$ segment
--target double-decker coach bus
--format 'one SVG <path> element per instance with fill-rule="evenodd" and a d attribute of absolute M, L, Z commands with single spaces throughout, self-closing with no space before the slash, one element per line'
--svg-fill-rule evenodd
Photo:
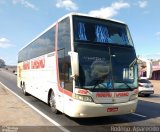
<path fill-rule="evenodd" d="M 20 51 L 18 55 L 18 69 L 17 80 L 18 87 L 20 87 L 25 95 L 28 93 L 49 104 L 54 113 L 62 112 L 71 117 L 94 117 L 126 114 L 135 112 L 137 104 L 138 71 L 137 60 L 133 42 L 130 33 L 126 24 L 118 21 L 107 19 L 99 18 L 77 13 L 70 13 L 57 21 L 22 49 Z"/>

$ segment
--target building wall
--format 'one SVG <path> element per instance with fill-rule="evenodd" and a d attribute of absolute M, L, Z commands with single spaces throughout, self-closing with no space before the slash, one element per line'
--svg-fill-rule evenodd
<path fill-rule="evenodd" d="M 153 73 L 152 71 L 152 78 L 150 79 L 155 80 L 160 80 L 160 61 L 156 61 L 151 64 L 153 64 L 152 69 Z"/>
<path fill-rule="evenodd" d="M 160 70 L 156 71 L 153 71 L 152 74 L 152 78 L 150 79 L 155 80 L 160 80 Z"/>

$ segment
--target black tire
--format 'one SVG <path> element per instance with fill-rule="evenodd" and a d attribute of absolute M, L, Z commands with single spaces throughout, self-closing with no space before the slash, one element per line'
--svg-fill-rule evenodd
<path fill-rule="evenodd" d="M 23 84 L 22 89 L 23 94 L 26 96 L 29 94 L 27 93 L 26 90 L 25 84 Z"/>
<path fill-rule="evenodd" d="M 56 104 L 55 95 L 53 91 L 51 91 L 49 98 L 49 104 L 53 113 L 58 114 L 59 112 L 56 107 Z"/>

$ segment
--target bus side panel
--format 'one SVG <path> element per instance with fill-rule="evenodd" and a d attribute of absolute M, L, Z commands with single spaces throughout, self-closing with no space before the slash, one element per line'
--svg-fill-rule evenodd
<path fill-rule="evenodd" d="M 37 86 L 36 92 L 37 91 L 35 96 L 47 103 L 48 101 L 48 94 L 50 89 L 55 89 L 53 88 L 57 85 L 56 74 L 56 65 L 55 56 L 48 57 L 48 55 L 46 55 L 45 58 L 45 68 L 43 69 L 37 70 L 35 73 L 35 86 Z"/>
<path fill-rule="evenodd" d="M 30 65 L 28 67 L 30 68 L 27 68 L 24 66 L 25 62 L 21 63 L 18 64 L 18 68 L 17 83 L 18 87 L 21 87 L 21 83 L 24 83 L 26 88 L 26 91 L 32 95 L 47 103 L 48 103 L 48 93 L 50 89 L 55 89 L 55 86 L 57 86 L 56 65 L 56 61 L 54 53 L 51 53 L 44 56 L 41 56 L 34 59 L 32 59 L 29 61 L 28 61 Z M 42 62 L 44 63 L 43 66 L 45 67 L 40 66 L 35 62 L 40 60 L 43 58 L 44 61 Z"/>

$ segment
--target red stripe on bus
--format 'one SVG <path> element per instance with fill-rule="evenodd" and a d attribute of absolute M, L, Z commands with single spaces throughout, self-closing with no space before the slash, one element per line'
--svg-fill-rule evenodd
<path fill-rule="evenodd" d="M 72 92 L 69 91 L 65 89 L 60 86 L 59 73 L 58 60 L 58 51 L 57 53 L 58 45 L 58 21 L 56 24 L 56 28 L 55 31 L 56 29 L 55 34 L 55 51 L 56 61 L 57 75 L 57 79 L 58 87 L 59 91 L 71 97 L 72 97 Z"/>

